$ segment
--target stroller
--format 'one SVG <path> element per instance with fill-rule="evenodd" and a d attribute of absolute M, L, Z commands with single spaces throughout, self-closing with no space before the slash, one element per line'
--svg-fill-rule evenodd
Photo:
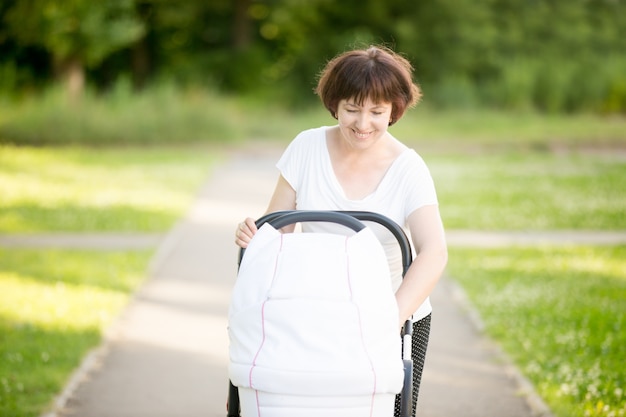
<path fill-rule="evenodd" d="M 247 250 L 240 250 L 238 279 L 233 290 L 229 314 L 230 360 L 227 417 L 269 417 L 391 417 L 409 417 L 412 409 L 413 364 L 411 358 L 412 323 L 408 319 L 399 335 L 397 327 L 397 307 L 391 286 L 388 263 L 384 250 L 373 232 L 363 221 L 374 222 L 388 228 L 401 246 L 403 276 L 412 262 L 411 246 L 403 230 L 387 217 L 372 212 L 332 211 L 284 211 L 269 214 L 257 220 L 258 231 Z M 301 222 L 328 222 L 354 230 L 351 236 L 329 233 L 280 233 L 278 229 Z"/>

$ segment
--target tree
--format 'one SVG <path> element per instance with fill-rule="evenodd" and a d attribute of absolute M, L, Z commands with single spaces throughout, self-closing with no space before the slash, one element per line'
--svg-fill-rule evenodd
<path fill-rule="evenodd" d="M 109 0 L 102 2 L 95 2 L 88 0 L 21 0 L 15 2 L 6 14 L 6 24 L 14 39 L 22 46 L 40 46 L 50 52 L 57 77 L 64 83 L 71 98 L 78 98 L 84 89 L 85 67 L 94 67 L 110 54 L 138 40 L 144 34 L 144 27 L 135 15 L 135 7 L 132 0 Z"/>

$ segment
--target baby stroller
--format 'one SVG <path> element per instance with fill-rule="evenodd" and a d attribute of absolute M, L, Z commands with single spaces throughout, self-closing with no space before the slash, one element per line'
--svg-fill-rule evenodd
<path fill-rule="evenodd" d="M 363 221 L 374 222 L 386 227 L 397 239 L 402 254 L 403 274 L 407 271 L 412 261 L 411 246 L 403 230 L 387 217 L 370 212 L 300 211 L 285 211 L 266 215 L 257 221 L 258 232 L 246 250 L 240 250 L 238 279 L 233 290 L 229 314 L 230 359 L 229 374 L 228 417 L 348 417 L 371 416 L 375 417 L 410 416 L 412 404 L 411 320 L 407 321 L 399 335 L 397 327 L 398 312 L 389 277 L 389 267 L 383 248 L 373 232 Z M 301 222 L 328 222 L 352 229 L 355 233 L 351 236 L 329 233 L 280 233 L 277 229 Z"/>

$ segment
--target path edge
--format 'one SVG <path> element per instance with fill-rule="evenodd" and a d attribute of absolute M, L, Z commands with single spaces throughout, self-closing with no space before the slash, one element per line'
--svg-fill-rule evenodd
<path fill-rule="evenodd" d="M 97 369 L 98 365 L 107 355 L 113 342 L 119 335 L 122 322 L 142 287 L 146 285 L 152 278 L 155 272 L 167 259 L 181 240 L 183 224 L 187 217 L 185 217 L 175 223 L 170 232 L 166 233 L 147 264 L 144 280 L 129 297 L 128 301 L 116 317 L 103 332 L 100 344 L 89 350 L 81 360 L 77 368 L 73 371 L 63 387 L 60 393 L 53 398 L 48 406 L 40 413 L 38 417 L 58 417 L 60 412 L 65 408 L 80 386 L 90 373 Z"/>
<path fill-rule="evenodd" d="M 537 393 L 533 384 L 522 373 L 510 358 L 503 350 L 500 345 L 487 336 L 485 329 L 485 325 L 479 313 L 470 301 L 465 291 L 457 281 L 452 277 L 448 275 L 445 278 L 445 284 L 448 288 L 455 303 L 467 313 L 467 316 L 474 327 L 480 333 L 482 338 L 487 342 L 497 361 L 502 364 L 507 375 L 512 378 L 517 386 L 519 395 L 523 396 L 534 417 L 555 417 L 551 410 L 544 401 L 542 397 Z"/>

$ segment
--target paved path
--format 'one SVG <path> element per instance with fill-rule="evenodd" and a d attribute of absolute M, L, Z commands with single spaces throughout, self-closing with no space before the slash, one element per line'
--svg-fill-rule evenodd
<path fill-rule="evenodd" d="M 233 243 L 234 225 L 246 216 L 257 217 L 262 214 L 276 178 L 273 166 L 276 156 L 259 151 L 236 155 L 215 172 L 212 178 L 199 193 L 196 203 L 185 218 L 166 236 L 147 236 L 130 239 L 127 244 L 135 246 L 160 244 L 149 271 L 149 278 L 105 338 L 105 343 L 88 357 L 57 401 L 57 408 L 47 416 L 68 417 L 224 417 L 227 386 L 227 311 L 231 288 L 235 279 L 237 250 Z M 461 293 L 451 281 L 444 278 L 433 294 L 434 313 L 432 333 L 418 407 L 418 415 L 426 417 L 526 417 L 550 414 L 494 345 L 482 335 Z M 492 243 L 502 243 L 503 235 L 494 235 Z M 67 245 L 81 236 L 67 235 Z M 467 231 L 468 244 L 476 244 Z M 108 235 L 110 245 L 114 239 Z"/>

